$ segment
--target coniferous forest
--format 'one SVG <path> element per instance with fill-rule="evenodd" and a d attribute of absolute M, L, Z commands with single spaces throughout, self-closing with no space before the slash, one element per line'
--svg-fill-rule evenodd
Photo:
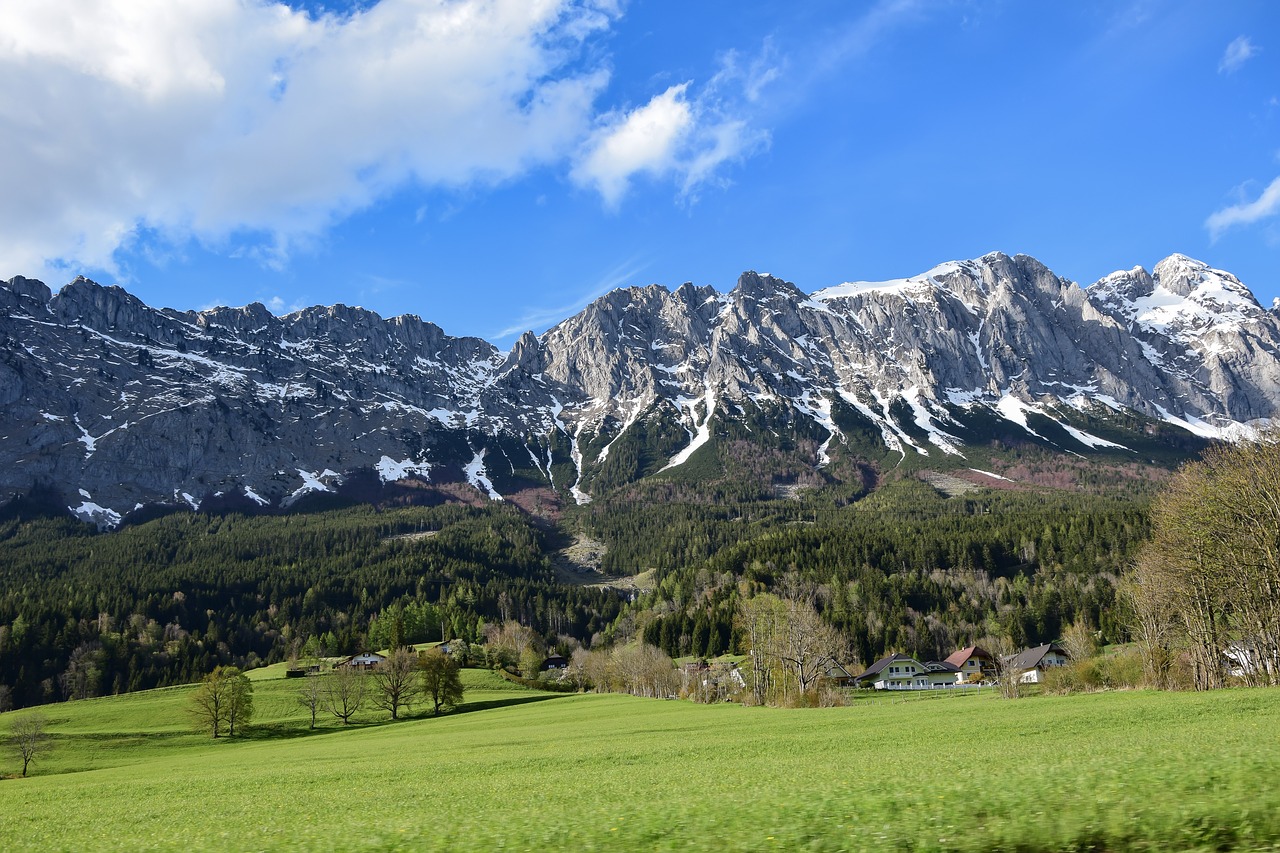
<path fill-rule="evenodd" d="M 932 659 L 990 634 L 1028 644 L 1052 640 L 1080 616 L 1110 642 L 1126 639 L 1114 582 L 1147 535 L 1147 497 L 1140 492 L 1105 496 L 1058 491 L 989 491 L 950 498 L 910 477 L 871 491 L 814 490 L 782 499 L 721 485 L 711 490 L 677 482 L 640 482 L 586 506 L 569 508 L 555 525 L 507 505 L 376 508 L 362 505 L 272 517 L 179 512 L 105 533 L 71 519 L 13 510 L 0 524 L 0 679 L 15 707 L 194 681 L 220 664 L 250 667 L 295 656 L 307 640 L 331 655 L 384 646 L 391 630 L 406 643 L 455 637 L 477 642 L 488 624 L 518 621 L 540 634 L 549 648 L 594 647 L 640 638 L 674 656 L 745 651 L 734 620 L 740 599 L 771 588 L 792 569 L 819 586 L 819 610 L 849 641 L 848 665 L 865 664 L 892 650 Z M 601 583 L 561 582 L 555 553 L 580 535 L 604 543 Z M 607 583 L 608 578 L 645 574 L 652 580 L 641 587 Z"/>

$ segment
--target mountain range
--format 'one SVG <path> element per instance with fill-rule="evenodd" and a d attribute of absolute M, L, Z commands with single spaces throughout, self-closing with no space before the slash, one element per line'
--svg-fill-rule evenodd
<path fill-rule="evenodd" d="M 691 285 L 630 287 L 612 291 L 541 335 L 526 333 L 505 353 L 479 338 L 453 337 L 413 315 L 389 318 L 343 305 L 310 308 L 278 317 L 259 304 L 194 312 L 148 307 L 123 289 L 78 278 L 55 294 L 40 281 L 16 277 L 0 285 L 0 503 L 39 495 L 102 527 L 159 507 L 280 511 L 329 493 L 348 499 L 420 501 L 506 499 L 538 512 L 648 479 L 703 480 L 735 474 L 773 491 L 872 480 L 893 469 L 933 471 L 983 485 L 1011 485 L 1067 471 L 1078 480 L 1090 468 L 1133 473 L 1185 459 L 1210 441 L 1248 437 L 1280 409 L 1280 312 L 1264 307 L 1234 275 L 1181 255 L 1111 275 L 1084 289 L 1028 256 L 993 253 L 895 281 L 847 283 L 810 293 L 771 275 L 745 272 L 730 292 Z"/>

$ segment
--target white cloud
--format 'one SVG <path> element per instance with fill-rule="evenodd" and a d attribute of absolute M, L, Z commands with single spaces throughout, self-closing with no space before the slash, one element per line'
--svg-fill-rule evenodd
<path fill-rule="evenodd" d="M 779 76 L 781 68 L 771 62 L 772 51 L 767 42 L 761 56 L 742 69 L 735 51 L 720 57 L 720 69 L 695 95 L 691 95 L 692 81 L 675 85 L 634 110 L 606 115 L 583 149 L 570 175 L 576 183 L 596 189 L 607 206 L 616 208 L 637 175 L 675 179 L 682 198 L 693 198 L 700 186 L 715 181 L 719 170 L 726 163 L 740 160 L 768 142 L 767 134 L 752 127 L 750 116 L 763 88 Z"/>
<path fill-rule="evenodd" d="M 1243 202 L 1227 207 L 1212 214 L 1205 223 L 1210 232 L 1211 238 L 1215 240 L 1226 230 L 1235 226 L 1252 224 L 1260 220 L 1280 214 L 1280 177 L 1276 177 L 1257 199 L 1251 202 Z"/>
<path fill-rule="evenodd" d="M 217 247 L 233 236 L 257 235 L 256 255 L 279 262 L 299 242 L 407 182 L 448 187 L 502 182 L 541 164 L 563 162 L 593 127 L 594 103 L 609 78 L 600 64 L 580 66 L 585 40 L 609 27 L 618 10 L 611 3 L 576 0 L 388 0 L 348 15 L 312 16 L 271 0 L 78 0 L 74 8 L 47 0 L 5 0 L 0 7 L 0 175 L 6 198 L 0 216 L 0 274 L 53 274 L 87 267 L 114 270 L 113 253 L 143 231 L 179 243 L 191 237 Z"/>
<path fill-rule="evenodd" d="M 676 169 L 678 151 L 694 122 L 693 112 L 685 96 L 688 83 L 670 87 L 645 105 L 621 116 L 617 116 L 600 128 L 589 143 L 587 153 L 573 171 L 573 178 L 581 184 L 595 186 L 608 206 L 616 207 L 634 175 L 641 173 L 662 176 Z"/>
<path fill-rule="evenodd" d="M 1261 49 L 1253 45 L 1249 37 L 1241 36 L 1231 42 L 1227 47 L 1219 63 L 1218 72 L 1228 74 L 1234 73 L 1250 59 L 1259 53 Z"/>

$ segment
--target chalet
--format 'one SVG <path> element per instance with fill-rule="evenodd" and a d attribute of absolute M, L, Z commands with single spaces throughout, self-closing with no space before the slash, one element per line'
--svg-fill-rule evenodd
<path fill-rule="evenodd" d="M 388 659 L 380 654 L 373 652 L 362 652 L 339 661 L 334 664 L 334 668 L 351 668 L 365 670 L 371 669 L 379 663 L 383 662 Z"/>
<path fill-rule="evenodd" d="M 854 677 L 854 681 L 860 686 L 872 686 L 876 689 L 885 690 L 900 690 L 919 689 L 915 682 L 917 676 L 926 672 L 925 665 L 910 656 L 902 654 L 893 654 L 877 661 L 860 674 Z"/>
<path fill-rule="evenodd" d="M 1070 660 L 1065 650 L 1055 644 L 1050 643 L 1024 650 L 1009 660 L 1007 665 L 1020 674 L 1019 679 L 1022 683 L 1039 683 L 1043 681 L 1045 670 L 1066 665 Z"/>
<path fill-rule="evenodd" d="M 547 656 L 541 667 L 542 671 L 556 669 L 562 670 L 567 668 L 569 660 L 562 655 L 554 653 Z"/>
<path fill-rule="evenodd" d="M 996 673 L 996 660 L 994 656 L 980 647 L 975 645 L 960 650 L 947 657 L 944 662 L 954 665 L 960 674 L 959 683 L 966 684 L 974 684 L 994 680 Z"/>

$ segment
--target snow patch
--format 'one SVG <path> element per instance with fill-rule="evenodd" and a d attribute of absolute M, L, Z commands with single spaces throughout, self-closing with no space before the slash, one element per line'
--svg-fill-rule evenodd
<path fill-rule="evenodd" d="M 931 415 L 923 401 L 923 396 L 918 386 L 904 389 L 903 396 L 913 412 L 913 419 L 917 426 L 926 432 L 930 442 L 948 454 L 964 458 L 963 454 L 956 445 L 960 443 L 959 439 L 954 436 L 939 429 L 934 423 Z"/>
<path fill-rule="evenodd" d="M 668 463 L 660 470 L 665 471 L 685 463 L 694 452 L 707 443 L 710 437 L 710 428 L 715 409 L 716 399 L 712 386 L 707 383 L 704 397 L 695 399 L 680 397 L 676 404 L 688 410 L 691 422 L 696 426 L 696 432 L 690 432 L 691 441 L 686 447 L 671 457 Z M 705 415 L 701 423 L 698 422 L 696 408 L 699 401 L 705 405 Z"/>
<path fill-rule="evenodd" d="M 295 469 L 303 481 L 303 484 L 281 503 L 282 507 L 288 507 L 306 494 L 313 491 L 324 492 L 332 492 L 335 490 L 323 481 L 329 478 L 341 483 L 341 476 L 328 468 L 318 473 L 308 472 L 302 469 Z"/>
<path fill-rule="evenodd" d="M 250 487 L 246 485 L 243 489 L 245 496 L 254 501 L 261 506 L 269 506 L 269 501 L 258 494 Z"/>
<path fill-rule="evenodd" d="M 97 525 L 99 529 L 113 528 L 119 525 L 123 517 L 117 512 L 93 502 L 86 500 L 78 506 L 67 507 L 74 515 L 83 521 Z"/>
<path fill-rule="evenodd" d="M 505 500 L 494 488 L 487 476 L 484 461 L 487 451 L 483 448 L 475 454 L 473 459 L 464 469 L 468 481 L 474 486 L 487 494 L 490 499 L 500 501 Z"/>
<path fill-rule="evenodd" d="M 382 483 L 394 482 L 405 479 L 412 475 L 419 474 L 429 479 L 430 465 L 426 463 L 418 463 L 408 459 L 401 461 L 394 460 L 384 454 L 375 466 Z"/>

